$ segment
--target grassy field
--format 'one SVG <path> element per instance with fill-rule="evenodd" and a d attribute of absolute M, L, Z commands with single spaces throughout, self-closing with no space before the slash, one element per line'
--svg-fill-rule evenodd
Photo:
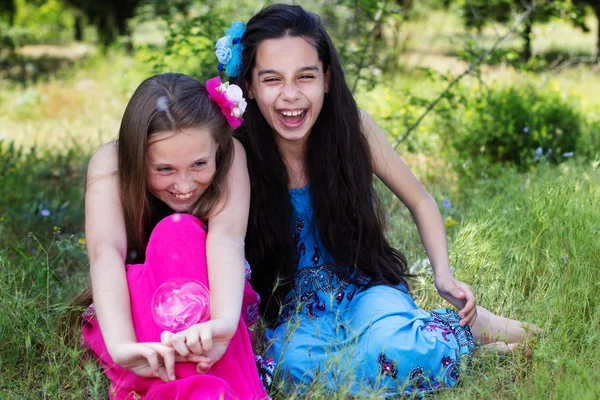
<path fill-rule="evenodd" d="M 554 167 L 543 162 L 522 174 L 507 166 L 497 178 L 466 181 L 449 169 L 430 117 L 409 141 L 400 145 L 399 152 L 439 203 L 449 234 L 451 260 L 458 278 L 472 284 L 480 303 L 499 314 L 536 323 L 545 333 L 534 344 L 533 357 L 476 354 L 457 389 L 439 394 L 439 398 L 600 399 L 600 211 L 600 157 L 574 158 Z M 119 121 L 130 94 L 151 71 L 131 57 L 117 51 L 104 56 L 97 53 L 43 79 L 23 85 L 6 79 L 0 81 L 0 221 L 0 399 L 105 398 L 108 384 L 98 366 L 72 344 L 75 329 L 65 328 L 64 320 L 78 312 L 67 307 L 68 300 L 87 284 L 87 262 L 83 229 L 83 203 L 85 170 L 89 157 L 100 144 L 116 138 Z M 398 108 L 411 111 L 403 102 L 405 89 L 431 99 L 444 88 L 443 81 L 430 81 L 414 66 L 431 66 L 443 72 L 448 67 L 459 72 L 464 65 L 451 55 L 466 32 L 443 30 L 456 24 L 443 23 L 435 13 L 428 20 L 410 25 L 410 50 L 404 57 L 404 72 L 368 93 L 360 92 L 357 100 L 379 121 Z M 425 255 L 413 222 L 405 208 L 387 193 L 382 195 L 388 217 L 388 232 L 393 244 L 403 251 L 419 277 L 413 281 L 413 293 L 418 304 L 426 309 L 445 305 L 435 291 L 429 269 L 420 267 Z M 554 80 L 561 91 L 578 94 L 590 119 L 600 120 L 600 78 L 597 70 L 589 66 L 542 74 L 522 73 L 502 65 L 483 68 L 485 81 L 499 80 L 508 83 L 526 79 L 537 85 Z M 590 37 L 567 27 L 550 25 L 538 28 L 550 35 L 535 45 L 540 49 L 564 45 L 547 38 L 569 35 L 569 49 L 586 45 Z M 345 394 L 330 396 L 315 388 L 314 398 L 345 398 Z M 390 137 L 403 133 L 403 125 L 389 128 Z M 450 200 L 451 207 L 441 206 L 444 199 Z"/>

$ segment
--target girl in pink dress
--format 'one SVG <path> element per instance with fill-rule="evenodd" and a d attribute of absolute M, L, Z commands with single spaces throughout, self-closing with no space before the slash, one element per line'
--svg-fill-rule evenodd
<path fill-rule="evenodd" d="M 94 303 L 85 314 L 82 342 L 93 351 L 111 381 L 110 399 L 262 399 L 267 397 L 252 349 L 247 327 L 257 320 L 259 298 L 248 282 L 249 268 L 244 259 L 244 241 L 249 205 L 249 187 L 244 149 L 232 136 L 232 130 L 241 123 L 246 103 L 238 86 L 221 83 L 219 77 L 209 80 L 205 86 L 186 75 L 169 73 L 148 78 L 134 93 L 124 113 L 118 140 L 99 149 L 90 161 L 86 193 L 86 234 Z M 210 291 L 210 317 L 177 332 L 165 330 L 154 319 L 150 302 L 162 283 L 174 281 L 201 281 Z"/>

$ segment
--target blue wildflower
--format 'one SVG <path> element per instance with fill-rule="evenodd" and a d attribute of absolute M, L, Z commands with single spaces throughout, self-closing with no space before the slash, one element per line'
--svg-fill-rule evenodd
<path fill-rule="evenodd" d="M 447 209 L 451 208 L 452 204 L 451 203 L 448 199 L 444 199 L 442 203 L 442 206 Z"/>
<path fill-rule="evenodd" d="M 529 129 L 526 125 L 523 129 L 524 134 L 525 133 L 528 133 L 529 131 Z"/>
<path fill-rule="evenodd" d="M 563 157 L 567 158 L 572 157 L 574 156 L 574 152 L 565 152 L 564 154 L 563 152 Z"/>
<path fill-rule="evenodd" d="M 542 147 L 538 147 L 535 151 L 535 152 L 537 156 L 541 156 L 543 154 L 543 150 Z"/>
<path fill-rule="evenodd" d="M 40 214 L 42 215 L 40 216 L 47 217 L 51 214 L 49 210 L 45 209 L 44 209 L 42 210 L 41 210 Z"/>

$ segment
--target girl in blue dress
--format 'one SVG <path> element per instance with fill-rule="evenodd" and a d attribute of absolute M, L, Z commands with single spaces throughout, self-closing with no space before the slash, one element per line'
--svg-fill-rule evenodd
<path fill-rule="evenodd" d="M 246 149 L 252 191 L 245 253 L 254 271 L 252 283 L 263 299 L 262 312 L 271 325 L 266 335 L 270 343 L 268 354 L 275 358 L 284 381 L 289 383 L 290 390 L 303 391 L 317 380 L 328 390 L 356 395 L 420 395 L 456 384 L 462 360 L 472 353 L 474 343 L 489 344 L 498 341 L 497 348 L 510 352 L 527 334 L 521 323 L 491 314 L 488 310 L 477 306 L 471 286 L 454 278 L 450 269 L 444 225 L 437 205 L 393 149 L 386 136 L 369 115 L 358 108 L 345 79 L 339 56 L 319 17 L 295 5 L 271 5 L 254 16 L 246 25 L 236 21 L 217 44 L 218 68 L 234 78 L 249 99 L 244 123 L 236 134 Z M 373 173 L 406 205 L 414 219 L 433 268 L 437 292 L 459 311 L 444 308 L 428 312 L 418 308 L 408 292 L 406 258 L 385 239 L 384 226 L 373 185 Z"/>

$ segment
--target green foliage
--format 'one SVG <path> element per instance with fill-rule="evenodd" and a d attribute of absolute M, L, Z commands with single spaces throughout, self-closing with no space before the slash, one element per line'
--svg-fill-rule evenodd
<path fill-rule="evenodd" d="M 0 204 L 0 354 L 0 397 L 5 399 L 40 398 L 103 398 L 107 387 L 103 380 L 99 366 L 91 359 L 84 361 L 82 350 L 67 344 L 77 337 L 77 325 L 67 326 L 60 322 L 73 310 L 66 304 L 87 281 L 87 258 L 83 236 L 83 172 L 88 153 L 72 147 L 66 155 L 35 149 L 26 150 L 10 143 L 0 143 L 0 190 L 2 194 Z"/>
<path fill-rule="evenodd" d="M 439 128 L 447 143 L 451 145 L 461 161 L 459 167 L 473 172 L 495 163 L 514 164 L 522 170 L 534 165 L 543 159 L 556 163 L 564 161 L 564 153 L 592 150 L 579 148 L 581 136 L 586 128 L 586 120 L 576 98 L 562 93 L 556 83 L 539 88 L 529 85 L 478 87 L 462 87 L 457 90 L 454 106 L 438 111 Z"/>
<path fill-rule="evenodd" d="M 218 74 L 214 45 L 219 38 L 223 36 L 227 23 L 217 14 L 207 13 L 181 23 L 174 20 L 169 21 L 166 43 L 164 48 L 154 48 L 144 44 L 138 48 L 137 56 L 141 61 L 152 65 L 155 73 L 160 73 L 169 71 L 185 73 L 202 81 Z"/>
<path fill-rule="evenodd" d="M 370 89 L 382 80 L 382 71 L 377 65 L 378 54 L 397 56 L 397 46 L 390 49 L 386 39 L 383 35 L 383 25 L 392 25 L 403 19 L 411 7 L 410 1 L 405 6 L 399 3 L 380 0 L 339 0 L 332 4 L 315 5 L 306 9 L 320 14 L 340 53 L 351 87 L 360 82 Z M 207 1 L 197 17 L 188 17 L 195 9 L 181 0 L 178 7 L 156 8 L 153 2 L 148 0 L 142 9 L 147 18 L 149 14 L 162 15 L 168 26 L 164 48 L 157 48 L 146 44 L 137 46 L 137 54 L 140 60 L 154 66 L 154 72 L 175 71 L 189 74 L 202 80 L 218 74 L 214 45 L 218 39 L 224 35 L 224 30 L 234 18 L 227 18 L 226 15 L 235 15 L 225 5 Z M 246 22 L 256 10 L 256 4 L 252 7 L 242 3 L 235 18 Z"/>
<path fill-rule="evenodd" d="M 537 23 L 545 23 L 553 19 L 561 19 L 586 32 L 590 29 L 585 25 L 586 7 L 582 2 L 569 0 L 549 1 L 494 0 L 489 1 L 479 0 L 460 0 L 460 11 L 465 21 L 465 25 L 470 28 L 474 28 L 481 32 L 484 26 L 491 23 L 505 23 L 510 22 L 515 14 L 528 12 L 527 17 L 517 29 L 524 41 L 523 49 L 520 56 L 526 61 L 532 57 L 532 24 Z"/>
<path fill-rule="evenodd" d="M 11 143 L 0 143 L 0 164 L 4 166 L 0 171 L 0 190 L 3 194 L 1 206 L 1 217 L 12 229 L 0 236 L 0 246 L 7 243 L 11 235 L 21 236 L 31 230 L 42 227 L 51 228 L 55 226 L 61 227 L 63 232 L 78 231 L 82 228 L 83 211 L 80 207 L 83 195 L 84 174 L 85 168 L 81 149 L 71 148 L 64 154 L 40 150 L 33 148 L 26 150 Z"/>
<path fill-rule="evenodd" d="M 16 10 L 13 25 L 10 30 L 10 35 L 12 36 L 16 46 L 20 46 L 35 43 L 64 42 L 72 37 L 72 29 L 74 25 L 74 14 L 59 0 L 31 1 L 21 0 L 15 0 Z"/>

